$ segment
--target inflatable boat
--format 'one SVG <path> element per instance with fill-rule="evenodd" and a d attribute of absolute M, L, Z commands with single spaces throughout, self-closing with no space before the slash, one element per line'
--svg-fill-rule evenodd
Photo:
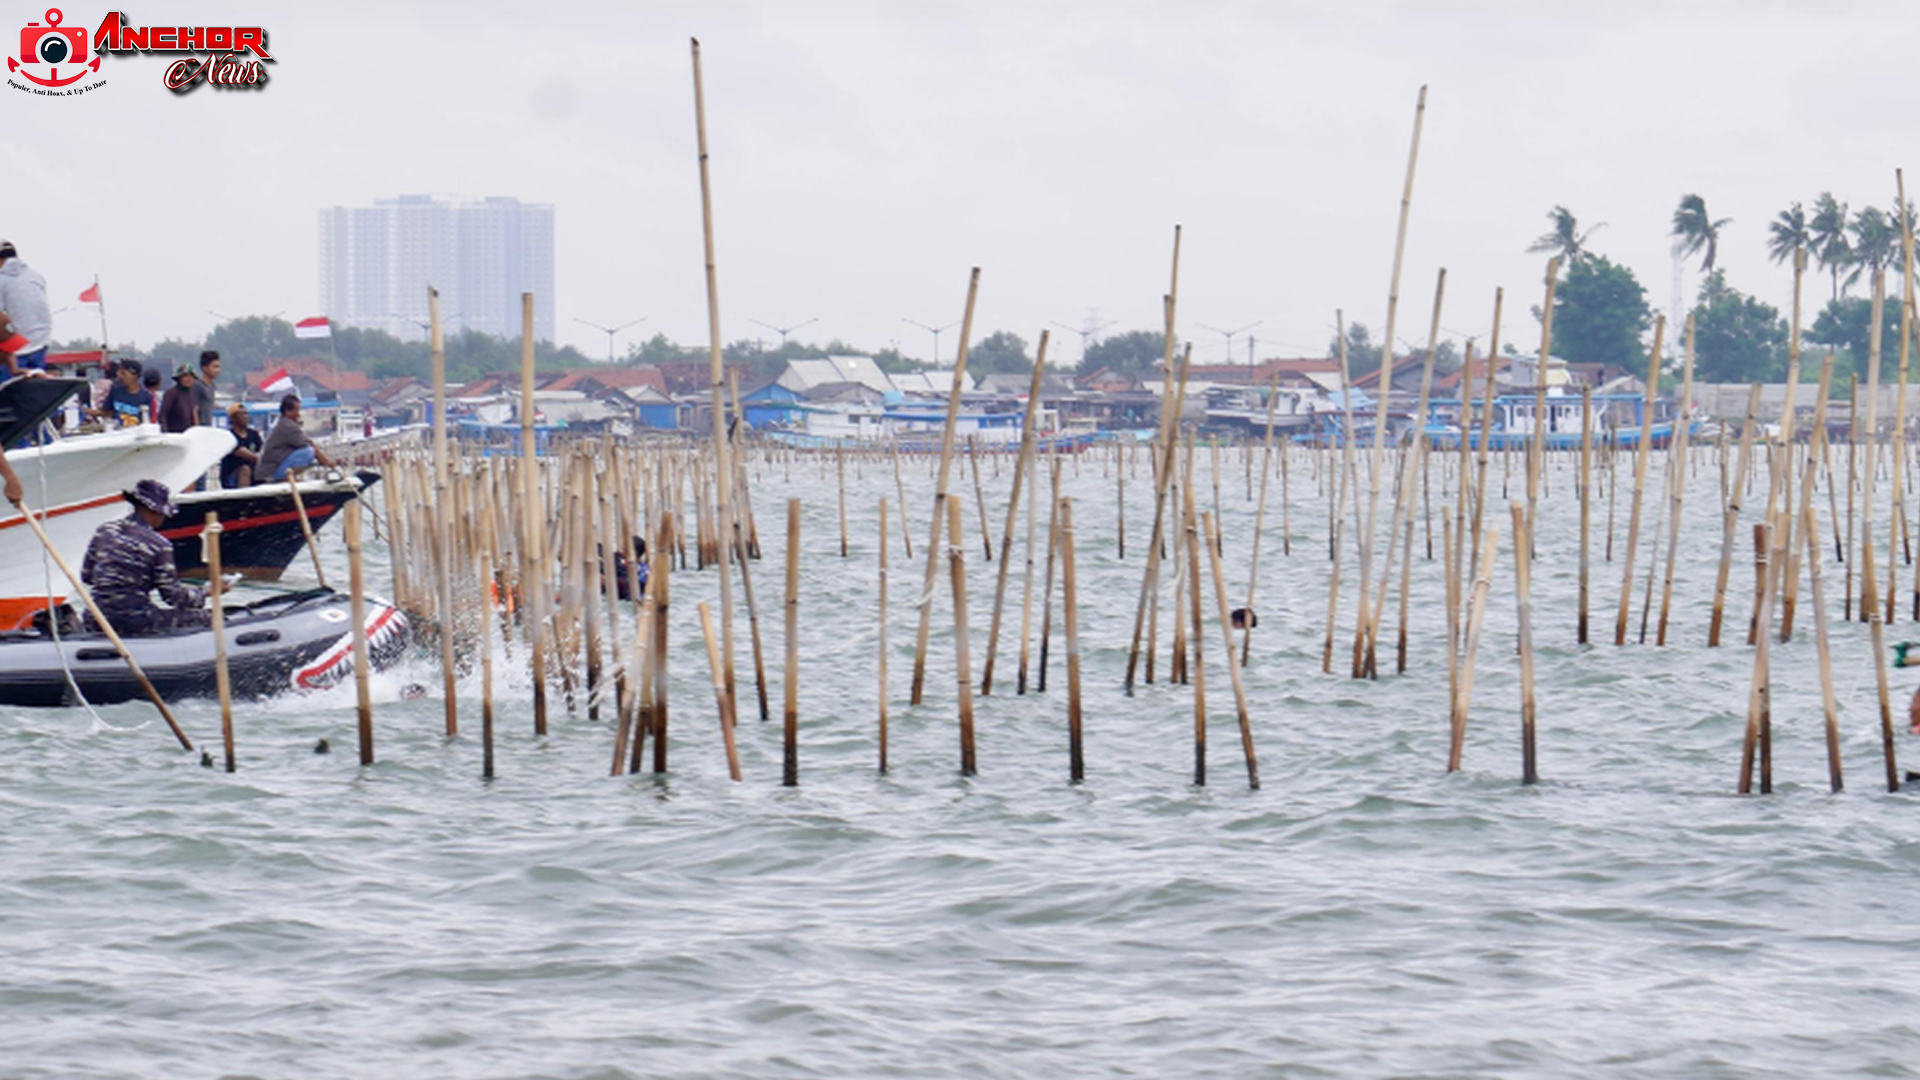
<path fill-rule="evenodd" d="M 231 689 L 235 699 L 261 698 L 290 691 L 324 689 L 345 680 L 353 670 L 350 598 L 327 589 L 276 594 L 249 604 L 225 606 L 225 633 Z M 0 634 L 0 705 L 54 707 L 77 705 L 74 686 L 93 704 L 116 703 L 144 696 L 124 660 L 103 634 L 65 631 L 56 637 L 42 621 L 36 629 Z M 214 634 L 210 628 L 122 639 L 160 694 L 168 701 L 216 695 Z M 402 657 L 409 639 L 408 621 L 396 608 L 370 598 L 364 604 L 371 668 L 384 669 Z"/>

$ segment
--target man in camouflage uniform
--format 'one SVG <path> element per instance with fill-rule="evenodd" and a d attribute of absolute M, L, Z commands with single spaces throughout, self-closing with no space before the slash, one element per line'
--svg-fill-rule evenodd
<path fill-rule="evenodd" d="M 86 554 L 81 575 L 100 609 L 118 633 L 128 636 L 154 635 L 177 629 L 209 627 L 212 614 L 204 608 L 205 591 L 180 584 L 170 541 L 158 533 L 157 526 L 175 512 L 167 486 L 155 480 L 143 480 L 123 496 L 134 506 L 131 516 L 104 524 L 96 531 Z M 148 599 L 155 590 L 171 607 L 158 607 Z M 89 616 L 88 629 L 96 629 Z"/>

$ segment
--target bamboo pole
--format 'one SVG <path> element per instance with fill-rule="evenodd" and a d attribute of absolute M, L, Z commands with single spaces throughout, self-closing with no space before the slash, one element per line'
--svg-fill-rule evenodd
<path fill-rule="evenodd" d="M 1538 782 L 1536 740 L 1536 709 L 1533 647 L 1530 612 L 1530 559 L 1526 553 L 1532 550 L 1533 510 L 1524 511 L 1517 501 L 1510 507 L 1514 526 L 1514 535 L 1518 647 L 1521 671 L 1521 697 L 1523 784 L 1530 785 Z"/>
<path fill-rule="evenodd" d="M 546 564 L 542 548 L 544 516 L 536 511 L 540 505 L 533 397 L 534 368 L 533 293 L 523 291 L 521 301 L 522 326 L 521 345 L 520 446 L 519 468 L 524 504 L 521 516 L 523 563 L 520 597 L 530 646 L 531 692 L 535 737 L 547 734 L 545 610 L 550 602 Z"/>
<path fill-rule="evenodd" d="M 1769 726 L 1771 678 L 1770 667 L 1770 630 L 1775 578 L 1768 570 L 1774 531 L 1771 523 L 1763 521 L 1753 525 L 1761 598 L 1757 618 L 1757 630 L 1754 636 L 1755 651 L 1750 680 L 1748 714 L 1743 739 L 1738 792 L 1743 795 L 1751 793 L 1756 746 L 1767 747 L 1767 730 Z M 1762 767 L 1762 793 L 1770 793 L 1770 759 Z M 1776 456 L 1770 466 L 1776 470 L 1781 466 Z"/>
<path fill-rule="evenodd" d="M 1199 549 L 1207 542 L 1198 533 L 1190 483 L 1183 492 L 1185 542 L 1192 634 L 1191 684 L 1194 690 L 1194 735 L 1195 741 L 1194 782 L 1197 787 L 1206 784 L 1206 710 L 1204 668 L 1204 632 L 1199 571 Z M 1176 603 L 1176 627 L 1183 614 Z M 1232 667 L 1230 653 L 1227 666 Z"/>
<path fill-rule="evenodd" d="M 731 537 L 732 480 L 725 419 L 725 383 L 713 224 L 713 214 L 699 41 L 692 39 L 691 46 L 702 214 L 708 320 L 711 426 L 719 536 Z M 731 575 L 724 550 L 720 554 L 720 629 L 723 685 L 727 696 L 726 718 L 731 739 L 731 723 L 734 715 L 733 602 Z"/>
<path fill-rule="evenodd" d="M 1379 393 L 1371 453 L 1370 495 L 1361 540 L 1357 649 L 1364 647 L 1371 657 L 1373 636 L 1377 631 L 1378 613 L 1369 618 L 1369 592 L 1382 480 L 1385 472 L 1384 456 L 1386 439 L 1400 281 L 1419 144 L 1426 105 L 1427 87 L 1423 85 L 1419 92 L 1400 207 L 1386 316 L 1378 387 Z M 1377 585 L 1384 597 L 1388 575 L 1383 573 Z M 1354 677 L 1360 677 L 1366 666 L 1357 659 Z M 1389 553 L 1393 531 L 1389 532 Z"/>
<path fill-rule="evenodd" d="M 1479 644 L 1497 547 L 1497 527 L 1492 523 L 1485 523 L 1480 538 L 1481 547 L 1473 560 L 1476 575 L 1471 594 L 1465 639 L 1462 652 L 1459 687 L 1451 708 L 1450 741 L 1447 772 L 1457 772 L 1461 766 Z"/>
<path fill-rule="evenodd" d="M 1693 313 L 1689 313 L 1686 320 L 1682 388 L 1674 433 L 1670 442 L 1668 492 L 1670 503 L 1670 516 L 1660 612 L 1655 644 L 1665 646 L 1677 557 L 1687 476 L 1686 467 L 1690 438 L 1690 423 L 1689 418 L 1695 354 L 1695 322 Z"/>
<path fill-rule="evenodd" d="M 297 517 L 300 523 L 305 547 L 309 554 L 314 567 L 318 583 L 321 588 L 329 588 L 321 563 L 314 532 L 299 489 L 297 478 L 289 476 L 287 481 L 294 505 Z"/>
<path fill-rule="evenodd" d="M 1780 641 L 1790 641 L 1797 601 L 1797 585 L 1799 568 L 1798 547 L 1793 540 L 1794 521 L 1792 460 L 1795 453 L 1797 430 L 1797 414 L 1794 404 L 1794 394 L 1800 377 L 1801 293 L 1807 258 L 1805 248 L 1796 248 L 1794 252 L 1794 295 L 1789 343 L 1788 375 L 1782 412 L 1783 443 L 1789 458 L 1783 493 L 1781 541 L 1786 556 L 1780 567 L 1782 573 Z M 1824 424 L 1824 413 L 1817 415 L 1817 422 Z"/>
<path fill-rule="evenodd" d="M 938 578 L 940 535 L 946 516 L 956 421 L 965 384 L 964 373 L 978 291 L 980 272 L 978 266 L 971 269 L 953 380 L 949 394 L 936 479 L 935 501 L 929 527 L 930 533 L 926 554 L 926 568 L 920 596 L 916 601 L 918 623 L 910 703 L 916 706 L 922 702 L 933 595 Z"/>
<path fill-rule="evenodd" d="M 1023 576 L 1021 621 L 1019 636 L 1018 665 L 1016 694 L 1024 696 L 1027 692 L 1029 671 L 1029 650 L 1032 626 L 1032 605 L 1035 568 L 1035 544 L 1037 531 L 1037 507 L 1039 503 L 1036 477 L 1031 480 L 1037 490 L 1027 498 L 1027 520 L 1025 532 L 1025 562 Z M 1029 459 L 1025 470 L 1031 477 L 1037 467 L 1037 460 Z"/>
<path fill-rule="evenodd" d="M 709 605 L 703 601 L 697 606 L 710 667 L 712 686 L 718 712 L 730 778 L 737 783 L 743 778 L 736 740 L 730 700 L 726 691 L 725 680 L 713 629 Z"/>
<path fill-rule="evenodd" d="M 1048 530 L 1048 543 L 1044 586 L 1042 590 L 1042 619 L 1039 638 L 1037 692 L 1042 693 L 1046 691 L 1052 615 L 1052 589 L 1054 578 L 1055 559 L 1059 544 L 1059 530 L 1058 509 L 1060 505 L 1061 474 L 1062 466 L 1059 458 L 1050 456 L 1050 475 L 1051 491 Z"/>
<path fill-rule="evenodd" d="M 1331 663 L 1336 626 L 1343 553 L 1340 541 L 1348 492 L 1355 478 L 1352 395 L 1347 339 L 1342 310 L 1336 309 L 1336 353 L 1340 368 L 1344 425 L 1341 441 L 1341 462 L 1334 470 L 1329 526 L 1329 557 L 1332 563 L 1329 580 L 1327 620 L 1322 662 L 1323 673 L 1331 674 Z"/>
<path fill-rule="evenodd" d="M 1761 383 L 1751 384 L 1735 469 L 1723 516 L 1723 539 L 1721 556 L 1717 572 L 1713 605 L 1707 647 L 1718 647 L 1723 622 L 1724 603 L 1731 567 L 1736 528 L 1741 509 L 1741 501 L 1755 434 L 1757 413 L 1761 394 Z"/>
<path fill-rule="evenodd" d="M 451 502 L 445 407 L 446 374 L 444 349 L 437 288 L 428 285 L 428 298 L 431 346 L 430 351 L 435 400 L 433 437 L 435 509 L 435 577 L 437 588 L 437 616 L 442 674 L 445 737 L 452 738 L 458 735 L 457 671 L 455 664 L 454 629 L 455 613 L 452 584 L 452 522 Z"/>
<path fill-rule="evenodd" d="M 1012 481 L 1001 543 L 990 629 L 981 682 L 981 696 L 991 696 L 993 672 L 1003 615 L 1013 540 L 1024 479 L 1034 452 L 1037 430 L 1037 419 L 1041 404 L 1041 389 L 1049 333 L 1043 329 L 1037 347 L 1037 357 L 1032 371 L 1019 453 Z"/>
<path fill-rule="evenodd" d="M 222 577 L 221 546 L 222 527 L 217 512 L 211 510 L 205 514 L 203 529 L 206 563 L 209 575 L 211 625 L 215 647 L 216 692 L 220 710 L 225 772 L 231 773 L 236 770 L 235 744 L 229 664 L 225 633 L 224 610 L 224 582 Z M 357 550 L 359 537 L 353 534 L 348 538 Z M 356 677 L 359 670 L 359 658 L 356 654 Z M 352 519 L 356 527 L 358 522 L 356 513 Z"/>
<path fill-rule="evenodd" d="M 1630 513 L 1627 549 L 1624 556 L 1621 595 L 1617 613 L 1615 645 L 1625 645 L 1631 604 L 1632 572 L 1637 544 L 1647 470 L 1651 450 L 1654 404 L 1658 388 L 1658 377 L 1665 326 L 1664 315 L 1656 317 L 1653 346 L 1650 357 L 1635 460 L 1635 478 Z"/>
<path fill-rule="evenodd" d="M 888 664 L 889 652 L 888 629 L 888 554 L 887 550 L 888 502 L 886 496 L 882 496 L 879 503 L 878 526 L 878 608 L 877 633 L 878 637 L 877 670 L 878 770 L 883 776 L 888 768 Z"/>
<path fill-rule="evenodd" d="M 1253 627 L 1258 577 L 1258 568 L 1269 482 L 1271 477 L 1271 463 L 1273 444 L 1274 417 L 1278 399 L 1278 375 L 1270 382 L 1261 471 L 1261 478 L 1256 513 L 1255 527 L 1251 544 L 1246 605 L 1247 617 L 1241 640 L 1239 664 L 1244 667 L 1250 660 L 1250 638 Z M 1225 655 L 1231 659 L 1233 651 L 1230 645 Z M 1285 497 L 1283 480 L 1283 504 Z"/>
<path fill-rule="evenodd" d="M 1592 459 L 1593 441 L 1592 384 L 1582 385 L 1582 424 L 1579 491 L 1580 495 L 1578 585 L 1577 641 L 1581 644 L 1589 644 L 1590 544 Z"/>
<path fill-rule="evenodd" d="M 909 560 L 913 559 L 910 535 L 911 531 L 899 458 L 898 440 L 896 436 L 892 441 L 892 459 L 901 527 L 905 558 Z"/>
<path fill-rule="evenodd" d="M 1873 275 L 1873 291 L 1869 337 L 1869 360 L 1866 414 L 1867 456 L 1862 481 L 1860 570 L 1862 582 L 1861 608 L 1869 622 L 1875 672 L 1888 791 L 1898 791 L 1901 781 L 1896 760 L 1883 619 L 1875 597 L 1874 538 L 1872 526 L 1878 451 L 1877 411 L 1885 292 L 1885 271 L 1877 268 Z"/>
<path fill-rule="evenodd" d="M 1222 570 L 1217 518 L 1206 518 L 1205 522 L 1207 534 L 1206 543 L 1223 641 L 1223 656 L 1234 695 L 1244 757 L 1247 766 L 1250 789 L 1258 790 L 1260 786 L 1243 674 L 1233 660 L 1233 640 L 1230 614 Z"/>
<path fill-rule="evenodd" d="M 1081 658 L 1078 628 L 1078 610 L 1071 498 L 1059 500 L 1058 508 L 1059 532 L 1064 589 L 1063 611 L 1067 656 L 1069 749 L 1070 753 L 1070 783 L 1083 783 L 1085 774 L 1082 707 L 1081 700 Z"/>
<path fill-rule="evenodd" d="M 1546 370 L 1551 351 L 1554 303 L 1561 258 L 1556 256 L 1549 259 L 1542 313 L 1541 343 L 1536 368 L 1535 404 L 1532 436 L 1529 449 L 1527 485 L 1527 538 L 1529 546 L 1525 550 L 1526 559 L 1530 560 L 1539 554 L 1532 546 L 1536 533 L 1539 492 L 1545 468 L 1545 450 L 1548 431 L 1546 396 Z M 1516 531 L 1516 559 L 1520 558 L 1519 535 Z"/>
<path fill-rule="evenodd" d="M 495 582 L 492 554 L 482 552 L 480 566 L 483 585 L 479 598 L 481 614 L 481 634 L 483 779 L 492 779 L 495 775 L 493 664 L 493 612 L 492 587 Z"/>
<path fill-rule="evenodd" d="M 834 449 L 837 483 L 840 555 L 843 559 L 849 556 L 848 532 L 848 523 L 846 506 L 845 455 L 844 442 L 837 440 Z"/>
<path fill-rule="evenodd" d="M 798 644 L 800 499 L 789 499 L 787 505 L 786 591 L 784 638 L 785 664 L 783 679 L 784 709 L 783 786 L 798 786 Z"/>
<path fill-rule="evenodd" d="M 1155 499 L 1154 522 L 1149 539 L 1148 554 L 1137 605 L 1125 684 L 1126 695 L 1132 696 L 1143 628 L 1157 622 L 1157 611 L 1150 611 L 1150 601 L 1157 607 L 1159 572 L 1165 538 L 1165 505 L 1178 449 L 1177 436 L 1179 415 L 1183 409 L 1188 370 L 1191 362 L 1191 346 L 1190 342 L 1181 363 L 1177 387 L 1170 396 L 1163 387 L 1162 398 L 1161 443 L 1157 451 L 1159 465 L 1155 479 Z M 1174 298 L 1170 293 L 1166 302 L 1169 373 L 1171 369 Z M 1150 641 L 1147 681 L 1151 682 L 1152 646 Z M 1179 232 L 1176 226 L 1176 269 Z M 1170 397 L 1172 402 L 1171 411 L 1167 406 Z"/>
<path fill-rule="evenodd" d="M 949 515 L 949 553 L 952 582 L 955 644 L 959 702 L 960 770 L 962 776 L 969 777 L 976 775 L 974 732 L 974 717 L 970 660 L 970 634 L 966 594 L 961 503 L 957 500 L 949 500 L 947 504 Z"/>
<path fill-rule="evenodd" d="M 969 434 L 967 441 L 967 454 L 975 490 L 984 552 L 983 559 L 990 564 L 993 560 L 990 523 L 987 512 L 979 463 L 980 457 L 980 450 L 977 437 Z"/>
<path fill-rule="evenodd" d="M 651 732 L 653 739 L 653 772 L 666 773 L 668 764 L 669 688 L 669 645 L 670 581 L 674 561 L 668 556 L 650 566 L 650 588 L 653 592 L 653 656 L 647 672 L 652 681 Z M 676 531 L 675 510 L 668 509 L 662 512 L 659 548 L 665 550 Z M 632 765 L 637 772 L 640 763 L 637 759 Z M 642 741 L 636 739 L 636 756 Z"/>

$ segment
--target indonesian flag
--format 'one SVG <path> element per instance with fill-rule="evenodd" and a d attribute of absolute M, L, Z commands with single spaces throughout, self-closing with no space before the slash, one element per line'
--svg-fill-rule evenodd
<path fill-rule="evenodd" d="M 331 332 L 328 317 L 320 316 L 301 320 L 295 324 L 294 331 L 295 337 L 303 339 L 324 338 L 330 338 Z"/>
<path fill-rule="evenodd" d="M 262 391 L 271 394 L 277 394 L 295 391 L 295 383 L 284 367 L 266 376 L 262 384 Z"/>
<path fill-rule="evenodd" d="M 85 290 L 79 296 L 79 302 L 84 303 L 101 303 L 101 293 L 99 284 L 97 282 Z"/>

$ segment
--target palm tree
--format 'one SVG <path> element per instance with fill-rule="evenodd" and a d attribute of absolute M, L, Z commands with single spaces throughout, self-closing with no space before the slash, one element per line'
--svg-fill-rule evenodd
<path fill-rule="evenodd" d="M 1526 250 L 1530 253 L 1553 253 L 1569 265 L 1585 261 L 1591 254 L 1585 246 L 1591 235 L 1607 223 L 1602 222 L 1583 232 L 1578 231 L 1576 216 L 1565 207 L 1556 205 L 1548 214 L 1552 228 L 1533 242 Z"/>
<path fill-rule="evenodd" d="M 1696 194 L 1689 194 L 1682 197 L 1674 214 L 1671 235 L 1674 239 L 1674 250 L 1682 256 L 1690 256 L 1705 251 L 1701 268 L 1702 272 L 1712 272 L 1716 258 L 1719 230 L 1731 220 L 1724 218 L 1716 220 L 1710 217 L 1703 198 Z"/>
<path fill-rule="evenodd" d="M 1803 206 L 1799 201 L 1794 201 L 1788 210 L 1781 211 L 1770 225 L 1769 254 L 1775 263 L 1783 262 L 1810 246 L 1810 236 L 1807 219 Z"/>
<path fill-rule="evenodd" d="M 1816 202 L 1815 212 L 1809 223 L 1809 236 L 1812 251 L 1822 268 L 1830 273 L 1833 285 L 1832 300 L 1843 294 L 1840 275 L 1852 263 L 1852 252 L 1847 233 L 1849 219 L 1847 205 L 1836 200 L 1831 192 L 1823 192 Z"/>
<path fill-rule="evenodd" d="M 1849 286 L 1856 283 L 1866 271 L 1877 272 L 1898 262 L 1900 248 L 1899 234 L 1894 219 L 1878 208 L 1868 207 L 1856 213 L 1849 227 L 1853 235 L 1851 269 L 1845 281 Z"/>

